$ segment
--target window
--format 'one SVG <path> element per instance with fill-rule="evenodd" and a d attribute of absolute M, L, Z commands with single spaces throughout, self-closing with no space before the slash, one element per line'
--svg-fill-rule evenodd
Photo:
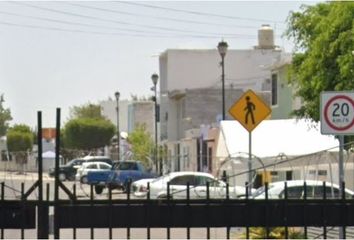
<path fill-rule="evenodd" d="M 271 81 L 272 87 L 271 85 L 272 101 L 272 105 L 277 105 L 278 103 L 278 78 L 277 74 L 273 73 L 271 79 L 272 77 L 272 83 Z"/>
<path fill-rule="evenodd" d="M 123 162 L 119 164 L 118 165 L 116 169 L 119 170 L 138 170 L 138 167 L 136 163 L 130 162 Z"/>
<path fill-rule="evenodd" d="M 111 167 L 107 165 L 103 164 L 100 164 L 100 169 L 110 169 Z"/>
<path fill-rule="evenodd" d="M 91 165 L 87 165 L 86 168 L 87 169 L 97 169 L 97 164 L 89 164 Z"/>
<path fill-rule="evenodd" d="M 206 186 L 207 184 L 207 182 L 209 182 L 209 186 L 211 187 L 215 187 L 220 185 L 219 182 L 214 179 L 210 178 L 211 177 L 199 176 L 194 177 L 196 178 L 196 185 L 199 186 Z"/>
<path fill-rule="evenodd" d="M 303 186 L 295 186 L 293 187 L 288 187 L 287 190 L 288 199 L 301 199 L 303 195 Z M 281 198 L 285 198 L 285 190 L 281 192 L 279 196 Z"/>
<path fill-rule="evenodd" d="M 186 175 L 182 176 L 178 176 L 174 178 L 170 181 L 170 185 L 181 185 L 186 186 L 188 182 L 191 185 L 189 186 L 193 186 L 195 185 L 195 181 L 194 176 L 189 175 Z"/>

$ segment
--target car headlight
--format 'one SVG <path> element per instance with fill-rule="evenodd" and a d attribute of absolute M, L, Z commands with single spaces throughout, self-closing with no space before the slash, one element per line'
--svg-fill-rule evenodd
<path fill-rule="evenodd" d="M 147 192 L 148 190 L 149 189 L 145 186 L 140 186 L 139 188 L 139 192 Z"/>

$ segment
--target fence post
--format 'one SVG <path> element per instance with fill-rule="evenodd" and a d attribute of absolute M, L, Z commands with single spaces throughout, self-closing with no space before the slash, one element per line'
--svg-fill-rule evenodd
<path fill-rule="evenodd" d="M 59 240 L 60 236 L 59 226 L 58 217 L 59 197 L 59 169 L 60 149 L 60 118 L 61 120 L 60 113 L 60 108 L 56 108 L 56 129 L 55 150 L 55 177 L 54 206 L 54 238 Z"/>
<path fill-rule="evenodd" d="M 38 161 L 38 201 L 37 212 L 38 216 L 37 237 L 39 239 L 48 239 L 49 237 L 49 226 L 48 224 L 49 220 L 49 216 L 48 205 L 45 205 L 43 201 L 43 173 L 42 142 L 42 115 L 41 111 L 37 111 L 37 135 L 38 153 L 38 157 L 37 155 Z"/>

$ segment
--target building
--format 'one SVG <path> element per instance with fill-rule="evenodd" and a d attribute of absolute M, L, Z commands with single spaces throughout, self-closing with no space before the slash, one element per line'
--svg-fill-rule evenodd
<path fill-rule="evenodd" d="M 252 177 L 257 187 L 265 182 L 302 179 L 325 181 L 336 183 L 338 184 L 339 180 L 338 160 L 339 156 L 338 149 L 339 142 L 334 136 L 322 135 L 320 131 L 320 123 L 314 123 L 306 120 L 287 119 L 283 120 L 263 120 L 252 133 L 252 168 L 254 171 Z M 221 126 L 220 133 L 216 140 L 216 148 L 217 170 L 215 174 L 220 177 L 221 173 L 225 170 L 230 178 L 230 184 L 244 185 L 248 178 L 248 160 L 249 158 L 248 131 L 244 129 L 242 125 L 236 121 L 222 121 Z M 351 151 L 347 151 L 344 156 L 345 170 L 345 181 L 348 188 L 353 189 L 354 163 L 354 155 Z"/>
<path fill-rule="evenodd" d="M 281 59 L 269 67 L 270 71 L 270 78 L 272 89 L 271 102 L 272 110 L 271 119 L 286 119 L 292 117 L 291 113 L 292 111 L 300 108 L 302 103 L 300 97 L 295 97 L 295 93 L 296 89 L 290 81 L 289 76 L 289 68 L 291 64 L 292 59 L 290 54 L 284 54 Z"/>
<path fill-rule="evenodd" d="M 168 157 L 165 161 L 171 171 L 185 169 L 215 172 L 215 167 L 212 160 L 216 157 L 212 150 L 216 134 L 212 134 L 222 118 L 222 87 L 220 63 L 221 58 L 216 48 L 203 50 L 169 49 L 160 55 L 160 141 L 167 146 Z M 251 89 L 259 95 L 264 101 L 270 105 L 274 114 L 269 117 L 275 119 L 284 119 L 289 118 L 294 106 L 291 92 L 293 91 L 286 78 L 286 68 L 290 56 L 274 45 L 273 36 L 273 30 L 268 26 L 263 26 L 259 31 L 259 45 L 250 49 L 229 49 L 225 57 L 225 99 L 226 119 L 234 119 L 226 112 L 246 90 Z M 190 136 L 188 129 L 200 129 Z M 189 157 L 185 159 L 185 152 L 190 152 Z M 191 144 L 197 145 L 192 148 Z"/>
<path fill-rule="evenodd" d="M 129 133 L 133 131 L 137 125 L 145 125 L 146 129 L 151 135 L 153 137 L 155 133 L 155 124 L 154 114 L 155 110 L 153 101 L 145 100 L 127 101 L 129 100 L 120 100 L 119 103 L 119 131 Z M 102 107 L 102 112 L 103 116 L 107 117 L 113 124 L 117 125 L 117 114 L 116 107 L 117 104 L 115 100 L 105 100 L 107 101 L 102 101 L 98 104 Z"/>
<path fill-rule="evenodd" d="M 120 155 L 119 159 L 128 159 L 131 157 L 131 153 L 129 149 L 129 145 L 125 140 L 129 133 L 133 132 L 138 125 L 144 125 L 148 133 L 150 133 L 152 139 L 154 139 L 155 133 L 155 105 L 153 101 L 145 100 L 139 100 L 133 101 L 123 100 L 119 102 L 119 121 L 120 143 Z M 117 104 L 115 100 L 108 100 L 100 102 L 100 106 L 102 107 L 102 114 L 108 118 L 111 122 L 117 126 L 117 114 L 116 107 Z M 117 159 L 117 148 L 111 149 L 110 154 L 113 159 Z"/>

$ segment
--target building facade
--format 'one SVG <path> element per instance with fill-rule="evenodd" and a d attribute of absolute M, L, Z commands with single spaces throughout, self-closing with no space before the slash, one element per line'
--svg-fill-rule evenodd
<path fill-rule="evenodd" d="M 222 83 L 220 62 L 221 58 L 217 49 L 196 50 L 168 49 L 160 55 L 159 61 L 160 65 L 160 131 L 161 143 L 166 144 L 170 159 L 166 160 L 171 170 L 190 170 L 215 172 L 218 167 L 214 164 L 216 160 L 213 144 L 218 140 L 214 128 L 218 129 L 219 122 L 222 118 Z M 259 29 L 259 45 L 251 49 L 229 49 L 226 54 L 224 63 L 225 69 L 225 98 L 226 120 L 234 120 L 228 113 L 228 110 L 246 90 L 251 89 L 259 95 L 272 109 L 271 119 L 286 119 L 291 117 L 291 113 L 294 107 L 293 90 L 287 79 L 287 67 L 290 62 L 289 55 L 274 45 L 272 29 L 268 27 Z M 188 129 L 200 129 L 194 136 L 188 135 Z"/>

